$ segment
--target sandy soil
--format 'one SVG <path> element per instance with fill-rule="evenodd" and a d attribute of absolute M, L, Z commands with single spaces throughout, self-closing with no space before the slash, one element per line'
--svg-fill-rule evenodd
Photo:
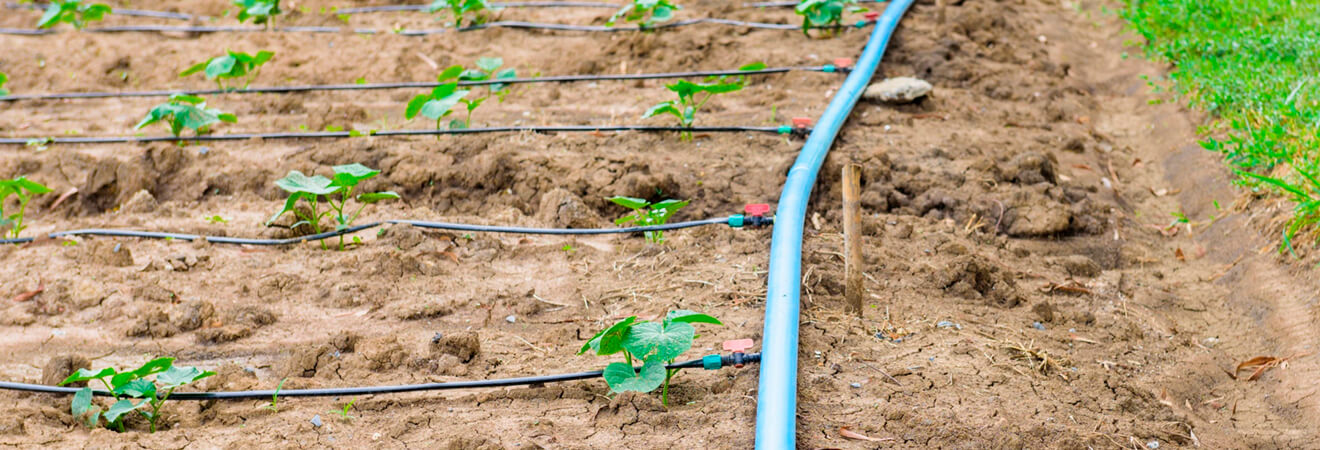
<path fill-rule="evenodd" d="M 1241 208 L 1219 165 L 1193 143 L 1199 118 L 1169 103 L 1153 104 L 1140 74 L 1158 75 L 1162 68 L 1126 57 L 1121 23 L 1097 4 L 1021 1 L 919 2 L 906 17 L 877 76 L 919 75 L 937 86 L 934 95 L 915 105 L 859 104 L 820 177 L 805 245 L 798 439 L 802 448 L 1109 448 L 1114 447 L 1299 448 L 1316 447 L 1315 287 L 1310 271 L 1278 261 L 1260 232 L 1274 212 Z M 435 233 L 398 227 L 361 235 L 364 245 L 339 253 L 312 245 L 266 249 L 159 241 L 100 239 L 2 249 L 0 379 L 34 382 L 59 378 L 71 359 L 123 366 L 165 354 L 221 373 L 201 385 L 210 390 L 289 388 L 369 385 L 518 376 L 600 368 L 606 360 L 572 354 L 599 326 L 627 315 L 655 316 L 675 307 L 713 313 L 727 326 L 703 328 L 693 358 L 732 338 L 760 338 L 769 231 L 714 227 L 671 233 L 667 245 L 647 245 L 634 236 L 576 239 Z M 546 226 L 606 226 L 620 211 L 604 200 L 609 195 L 693 199 L 679 220 L 737 213 L 747 202 L 772 202 L 801 142 L 773 136 L 712 134 L 684 144 L 676 136 L 624 133 L 221 143 L 200 147 L 125 145 L 0 149 L 0 177 L 24 174 L 76 197 L 52 210 L 55 194 L 36 199 L 30 233 L 94 226 L 279 237 L 288 231 L 260 227 L 282 198 L 272 182 L 289 170 L 326 173 L 330 165 L 360 162 L 384 171 L 366 187 L 399 191 L 406 200 L 369 208 L 365 220 L 400 217 Z M 66 398 L 0 393 L 10 412 L 0 418 L 0 443 L 13 446 L 585 448 L 607 447 L 750 448 L 755 414 L 756 367 L 681 375 L 668 410 L 651 395 L 610 396 L 600 380 L 541 387 L 359 398 L 352 422 L 335 419 L 329 412 L 350 399 L 285 399 L 274 413 L 257 401 L 174 404 L 159 433 L 88 431 L 71 420 Z M 179 36 L 69 33 L 45 37 L 0 37 L 0 66 L 16 93 L 208 86 L 176 72 L 225 48 L 278 53 L 257 85 L 428 80 L 442 66 L 497 54 L 526 74 L 614 73 L 726 68 L 757 60 L 773 65 L 819 64 L 855 54 L 867 40 L 864 31 L 809 41 L 797 33 L 703 26 L 644 36 L 496 30 L 426 37 L 275 34 Z M 400 116 L 411 91 L 213 97 L 211 105 L 241 116 L 219 132 L 292 130 L 305 127 L 409 128 Z M 635 124 L 644 108 L 667 97 L 659 82 L 521 86 L 507 101 L 478 111 L 477 124 Z M 759 125 L 819 114 L 841 79 L 836 75 L 797 73 L 757 78 L 747 91 L 714 101 L 702 124 Z M 0 136 L 124 135 L 155 100 L 20 102 L 0 108 Z M 861 320 L 843 314 L 838 172 L 851 160 L 863 164 L 869 309 Z M 724 2 L 691 1 L 682 14 L 793 23 L 787 10 L 746 10 Z M 601 24 L 609 10 L 508 10 L 504 19 Z M 1237 362 L 1259 355 L 1300 356 L 1253 382 L 1227 376 Z M 378 14 L 352 18 L 355 28 L 432 27 L 418 14 Z M 222 15 L 226 1 L 172 2 L 182 11 Z M 37 13 L 9 11 L 0 16 L 0 27 L 29 27 Z M 298 13 L 284 25 L 336 25 L 335 18 Z M 40 284 L 48 290 L 26 303 L 7 300 Z M 1180 209 L 1197 225 L 1163 229 Z M 840 428 L 892 441 L 868 442 L 844 438 Z M 305 1 L 313 11 L 340 3 Z M 152 21 L 115 17 L 112 24 Z M 228 225 L 202 220 L 219 213 Z"/>

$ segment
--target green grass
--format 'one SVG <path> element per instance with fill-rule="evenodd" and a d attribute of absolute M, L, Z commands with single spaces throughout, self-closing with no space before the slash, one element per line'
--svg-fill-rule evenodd
<path fill-rule="evenodd" d="M 1205 148 L 1221 153 L 1238 176 L 1238 182 L 1258 192 L 1281 196 L 1296 203 L 1293 216 L 1283 231 L 1281 250 L 1292 251 L 1294 242 L 1305 236 L 1314 245 L 1320 232 L 1320 148 L 1320 0 L 1125 0 L 1124 17 L 1146 41 L 1146 56 L 1175 66 L 1169 76 L 1173 90 L 1191 105 L 1206 110 L 1217 119 L 1203 130 Z"/>

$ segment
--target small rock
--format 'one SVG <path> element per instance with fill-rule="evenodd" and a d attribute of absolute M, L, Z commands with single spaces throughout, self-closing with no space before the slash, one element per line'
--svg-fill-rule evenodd
<path fill-rule="evenodd" d="M 1055 308 L 1047 302 L 1042 302 L 1035 305 L 1032 310 L 1042 322 L 1052 322 L 1055 317 Z"/>
<path fill-rule="evenodd" d="M 1216 337 L 1209 337 L 1202 340 L 1203 345 L 1210 348 L 1214 348 L 1216 346 L 1220 343 L 1220 339 Z"/>
<path fill-rule="evenodd" d="M 313 416 L 310 421 L 312 425 L 316 428 L 320 428 L 323 424 L 321 417 L 318 414 Z"/>
<path fill-rule="evenodd" d="M 1153 449 L 1157 449 L 1161 446 L 1157 440 L 1152 440 L 1152 441 L 1147 442 L 1146 447 L 1153 450 Z"/>
<path fill-rule="evenodd" d="M 935 325 L 939 328 L 951 328 L 959 330 L 963 329 L 961 325 L 950 321 L 944 320 L 946 321 L 940 321 Z"/>
<path fill-rule="evenodd" d="M 1038 330 L 1046 330 L 1046 327 L 1040 322 L 1033 322 L 1032 327 Z"/>
<path fill-rule="evenodd" d="M 856 389 L 860 389 L 862 386 L 862 384 L 860 383 L 855 382 L 850 384 L 851 387 Z"/>
<path fill-rule="evenodd" d="M 432 343 L 438 343 L 442 340 L 444 336 L 442 332 L 436 332 L 434 336 L 433 335 Z"/>
<path fill-rule="evenodd" d="M 132 213 L 149 213 L 155 211 L 158 205 L 156 200 L 152 194 L 145 190 L 138 190 L 120 209 L 121 212 Z"/>
<path fill-rule="evenodd" d="M 510 315 L 505 318 L 505 320 L 509 323 L 516 323 L 517 319 L 515 315 Z"/>
<path fill-rule="evenodd" d="M 870 85 L 863 93 L 863 98 L 871 100 L 899 104 L 910 103 L 929 94 L 934 87 L 929 83 L 920 79 L 909 77 L 897 77 L 883 80 L 879 83 Z"/>

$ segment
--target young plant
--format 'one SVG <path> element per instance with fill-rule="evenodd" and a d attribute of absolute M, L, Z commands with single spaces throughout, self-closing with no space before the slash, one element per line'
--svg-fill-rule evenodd
<path fill-rule="evenodd" d="M 746 84 L 745 77 L 741 75 L 734 77 L 730 82 L 731 75 L 708 76 L 703 83 L 696 83 L 686 80 L 680 80 L 676 83 L 666 85 L 667 89 L 675 93 L 678 99 L 658 103 L 645 112 L 643 119 L 665 114 L 671 115 L 676 118 L 679 126 L 683 128 L 690 128 L 694 125 L 697 113 L 708 101 L 717 95 L 741 90 Z M 767 66 L 763 63 L 757 62 L 740 67 L 739 71 L 751 71 L 763 69 Z M 684 131 L 679 134 L 682 140 L 692 140 L 692 132 Z"/>
<path fill-rule="evenodd" d="M 717 318 L 708 315 L 685 310 L 669 311 L 662 322 L 639 321 L 636 316 L 628 317 L 597 333 L 578 351 L 578 355 L 591 351 L 598 355 L 606 356 L 622 353 L 625 361 L 610 363 L 602 374 L 613 393 L 630 391 L 647 393 L 663 386 L 662 403 L 668 407 L 668 389 L 670 381 L 679 370 L 665 367 L 692 347 L 696 335 L 694 323 L 722 324 Z M 639 360 L 642 364 L 640 371 L 634 367 Z"/>
<path fill-rule="evenodd" d="M 438 75 L 437 81 L 443 83 L 437 86 L 428 94 L 421 94 L 416 96 L 406 105 L 405 118 L 411 120 L 419 114 L 435 121 L 437 129 L 441 128 L 441 120 L 453 113 L 453 109 L 459 102 L 463 101 L 470 91 L 458 89 L 459 77 L 465 72 L 462 66 L 456 65 L 448 68 Z M 455 119 L 450 122 L 449 129 L 466 128 L 469 123 Z M 471 113 L 475 106 L 469 106 L 469 119 Z"/>
<path fill-rule="evenodd" d="M 237 116 L 207 107 L 203 98 L 184 94 L 173 94 L 168 101 L 152 108 L 140 123 L 136 124 L 135 129 L 140 129 L 157 122 L 165 122 L 169 127 L 173 136 L 179 137 L 183 129 L 192 129 L 198 135 L 209 133 L 209 126 L 221 122 L 235 123 Z"/>
<path fill-rule="evenodd" d="M 8 236 L 17 239 L 22 231 L 26 228 L 24 221 L 25 208 L 29 201 L 31 196 L 52 192 L 49 188 L 39 183 L 27 179 L 22 176 L 9 180 L 0 180 L 0 230 L 9 227 Z M 18 200 L 18 209 L 16 213 L 5 215 L 4 210 L 4 204 L 9 195 L 14 195 Z"/>
<path fill-rule="evenodd" d="M 71 403 L 71 413 L 90 428 L 97 427 L 103 417 L 106 428 L 125 432 L 124 421 L 128 413 L 136 411 L 149 421 L 151 433 L 156 432 L 163 405 L 176 388 L 216 374 L 193 367 L 173 366 L 174 358 L 165 357 L 153 360 L 136 369 L 120 372 L 111 367 L 96 371 L 81 369 L 64 380 L 59 385 L 95 380 L 100 382 L 114 399 L 113 404 L 103 412 L 99 406 L 93 404 L 92 387 L 84 387 L 76 393 Z M 135 404 L 134 399 L 140 399 Z M 154 380 L 147 378 L 154 376 Z"/>
<path fill-rule="evenodd" d="M 865 12 L 865 8 L 857 6 L 857 0 L 801 0 L 794 10 L 797 14 L 803 16 L 802 31 L 809 36 L 809 30 L 813 28 L 827 28 L 831 34 L 841 26 L 844 12 Z"/>
<path fill-rule="evenodd" d="M 112 13 L 112 8 L 108 5 L 97 3 L 84 3 L 80 0 L 56 0 L 49 4 L 38 24 L 38 29 L 48 29 L 60 23 L 68 23 L 81 31 L 89 22 L 102 20 L 104 16 Z"/>
<path fill-rule="evenodd" d="M 334 174 L 332 178 L 316 175 L 309 177 L 298 171 L 290 171 L 286 177 L 276 181 L 277 186 L 289 193 L 284 207 L 267 221 L 266 226 L 291 210 L 300 221 L 293 224 L 291 228 L 307 223 L 317 235 L 323 232 L 319 222 L 326 217 L 332 217 L 336 224 L 335 230 L 340 231 L 351 227 L 366 205 L 389 199 L 400 199 L 399 195 L 392 191 L 358 194 L 353 193 L 360 182 L 378 175 L 380 171 L 356 163 L 333 167 Z M 305 213 L 295 208 L 299 200 L 304 200 L 310 205 L 310 213 Z M 361 205 L 349 215 L 348 200 L 355 200 Z M 344 237 L 339 235 L 339 249 L 344 250 Z M 328 248 L 322 239 L 321 244 L 323 249 Z"/>
<path fill-rule="evenodd" d="M 204 71 L 207 80 L 214 80 L 221 90 L 228 90 L 223 80 L 242 80 L 244 89 L 246 89 L 259 72 L 260 67 L 272 58 L 274 54 L 269 51 L 258 51 L 255 56 L 240 52 L 227 51 L 225 55 L 214 57 L 194 65 L 181 72 L 178 76 L 183 77 Z"/>
<path fill-rule="evenodd" d="M 683 8 L 666 0 L 631 0 L 631 2 L 620 9 L 606 22 L 607 26 L 614 26 L 618 19 L 622 18 L 629 22 L 639 22 L 640 28 L 647 28 L 659 23 L 672 19 L 675 11 Z"/>
<path fill-rule="evenodd" d="M 500 58 L 483 57 L 477 59 L 476 64 L 478 68 L 465 70 L 457 77 L 461 81 L 480 81 L 508 79 L 517 78 L 516 70 L 512 68 L 500 69 L 504 61 Z M 486 95 L 473 99 L 465 98 L 458 100 L 465 105 L 467 115 L 461 127 L 456 127 L 458 120 L 451 121 L 450 128 L 470 128 L 472 113 L 482 104 L 491 97 L 495 97 L 502 103 L 509 92 L 508 83 L 492 83 L 485 85 L 487 89 Z"/>
<path fill-rule="evenodd" d="M 4 84 L 8 82 L 8 75 L 0 71 L 0 96 L 8 96 L 10 93 L 10 91 L 4 88 Z"/>
<path fill-rule="evenodd" d="M 280 0 L 233 0 L 233 4 L 241 9 L 240 10 L 237 17 L 240 23 L 246 22 L 250 17 L 254 24 L 260 25 L 265 24 L 267 28 L 273 26 L 276 16 L 282 13 L 279 6 Z"/>
<path fill-rule="evenodd" d="M 340 416 L 342 420 L 346 422 L 357 418 L 349 414 L 349 410 L 353 408 L 356 401 L 356 399 L 353 399 L 346 404 L 342 406 L 341 410 L 334 410 L 328 411 L 332 414 L 335 414 Z"/>
<path fill-rule="evenodd" d="M 278 413 L 279 409 L 278 404 L 278 398 L 283 386 L 287 380 L 287 378 L 283 378 L 278 384 L 272 396 L 271 400 L 268 404 L 263 406 L 263 408 L 271 411 L 274 413 Z"/>
<path fill-rule="evenodd" d="M 470 26 L 483 24 L 489 20 L 488 13 L 499 11 L 503 8 L 493 7 L 487 0 L 434 0 L 426 9 L 427 14 L 447 10 L 454 19 L 454 27 L 462 28 L 465 17 Z"/>
<path fill-rule="evenodd" d="M 688 200 L 681 201 L 669 199 L 653 204 L 643 199 L 620 196 L 616 196 L 609 199 L 614 203 L 632 210 L 632 213 L 615 220 L 616 225 L 631 224 L 635 226 L 644 226 L 663 225 L 680 209 L 689 204 Z M 664 243 L 663 231 L 645 231 L 644 236 L 650 243 Z"/>

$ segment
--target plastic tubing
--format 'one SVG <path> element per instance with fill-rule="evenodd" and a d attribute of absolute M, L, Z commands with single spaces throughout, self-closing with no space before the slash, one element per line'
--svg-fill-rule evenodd
<path fill-rule="evenodd" d="M 295 93 L 317 91 L 340 91 L 431 88 L 443 83 L 437 82 L 397 82 L 389 83 L 256 87 L 238 89 L 166 90 L 114 92 L 86 92 L 12 95 L 0 97 L 0 101 L 110 98 L 154 97 L 166 97 L 176 94 L 203 95 L 271 93 Z M 560 82 L 662 79 L 712 76 L 761 75 L 777 74 L 795 71 L 832 73 L 845 73 L 847 69 L 830 66 L 805 66 L 775 67 L 756 70 L 726 70 L 630 74 L 567 75 L 527 78 L 494 79 L 477 81 L 467 80 L 458 82 L 458 86 L 477 86 L 497 84 L 519 84 Z"/>
<path fill-rule="evenodd" d="M 758 388 L 755 448 L 765 450 L 790 450 L 795 449 L 798 342 L 803 228 L 808 202 L 819 170 L 836 136 L 878 67 L 893 32 L 913 0 L 892 0 L 884 11 L 854 68 L 830 103 L 805 143 L 798 158 L 790 169 L 777 207 L 776 226 L 773 231 L 768 274 L 767 301 L 764 323 L 762 353 L 766 357 L 761 366 Z"/>
<path fill-rule="evenodd" d="M 674 230 L 708 225 L 725 224 L 734 227 L 771 225 L 774 218 L 761 218 L 758 223 L 743 225 L 742 216 L 730 216 L 692 221 L 669 223 L 661 225 L 616 228 L 572 229 L 511 227 L 407 220 L 393 220 L 369 223 L 335 231 L 283 239 L 260 239 L 208 236 L 192 234 L 108 229 L 84 229 L 54 232 L 47 235 L 51 239 L 69 236 L 100 236 L 179 240 L 189 242 L 199 240 L 220 244 L 271 246 L 289 245 L 322 240 L 349 234 L 363 230 L 378 227 L 386 223 L 408 225 L 420 228 L 481 232 L 519 234 L 574 235 L 623 234 L 643 232 Z M 35 241 L 31 236 L 22 238 L 0 239 L 0 244 L 20 244 Z"/>
<path fill-rule="evenodd" d="M 591 371 L 556 375 L 523 377 L 498 379 L 403 385 L 357 387 L 341 388 L 273 390 L 216 392 L 177 392 L 170 395 L 169 400 L 219 400 L 268 399 L 275 395 L 282 397 L 327 397 L 354 396 L 472 388 L 485 388 L 522 385 L 529 385 L 597 378 L 603 376 L 603 371 Z M 82 388 L 50 386 L 26 383 L 0 382 L 0 389 L 63 395 L 74 395 Z M 703 368 L 703 359 L 697 359 L 684 362 L 666 365 L 669 369 Z M 760 354 L 745 354 L 740 361 L 744 363 L 755 363 L 760 361 Z M 722 366 L 733 366 L 734 358 L 729 355 L 722 355 Z M 105 390 L 92 390 L 94 396 L 111 396 Z"/>
<path fill-rule="evenodd" d="M 595 32 L 622 32 L 645 31 L 681 27 L 702 24 L 714 24 L 761 29 L 784 30 L 801 30 L 800 25 L 752 22 L 715 18 L 699 18 L 666 23 L 649 27 L 634 26 L 612 27 L 600 25 L 580 25 L 510 21 L 500 21 L 460 28 L 443 28 L 391 31 L 358 28 L 350 29 L 352 33 L 372 35 L 393 33 L 403 36 L 422 36 L 452 32 L 464 32 L 492 28 L 536 29 L 545 30 Z M 269 29 L 262 27 L 224 26 L 179 26 L 157 25 L 133 25 L 131 26 L 107 26 L 83 29 L 82 32 L 95 33 L 158 32 L 196 33 L 247 32 L 343 33 L 346 29 L 338 27 L 277 27 Z M 53 35 L 64 31 L 48 29 L 26 29 L 0 28 L 0 34 L 19 35 Z M 853 27 L 841 26 L 809 27 L 815 29 L 844 29 Z M 854 27 L 866 26 L 869 22 L 863 22 Z"/>
<path fill-rule="evenodd" d="M 103 144 L 120 143 L 236 141 L 254 139 L 310 139 L 343 138 L 374 136 L 388 137 L 393 136 L 425 136 L 471 134 L 505 132 L 591 132 L 622 131 L 663 132 L 671 131 L 700 133 L 723 132 L 760 132 L 782 134 L 807 131 L 782 127 L 722 126 L 706 127 L 642 126 L 588 126 L 524 126 L 420 130 L 388 130 L 362 133 L 345 131 L 292 133 L 246 133 L 219 135 L 206 135 L 187 137 L 161 136 L 143 137 L 129 136 L 85 137 L 48 137 L 42 136 L 15 138 L 0 138 L 0 145 L 27 145 L 31 143 L 39 143 L 43 145 L 64 144 Z"/>

